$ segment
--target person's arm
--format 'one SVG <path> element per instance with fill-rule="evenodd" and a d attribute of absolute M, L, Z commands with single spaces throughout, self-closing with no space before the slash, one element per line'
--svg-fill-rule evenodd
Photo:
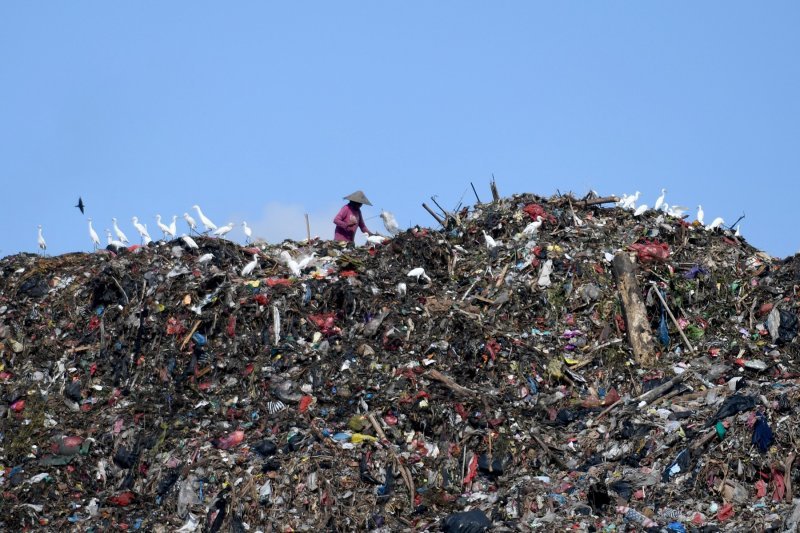
<path fill-rule="evenodd" d="M 365 223 L 363 216 L 359 210 L 359 218 L 358 216 L 359 222 L 359 227 L 363 233 L 371 233 L 366 226 Z"/>
<path fill-rule="evenodd" d="M 336 226 L 344 230 L 348 230 L 350 226 L 350 218 L 351 214 L 348 206 L 343 206 L 342 208 L 336 216 L 333 221 Z"/>

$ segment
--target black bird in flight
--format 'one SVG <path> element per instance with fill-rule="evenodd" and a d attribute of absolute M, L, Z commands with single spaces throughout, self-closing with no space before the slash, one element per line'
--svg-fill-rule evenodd
<path fill-rule="evenodd" d="M 84 210 L 85 206 L 83 202 L 82 197 L 79 197 L 79 200 L 77 204 L 75 207 L 79 208 L 82 214 L 84 214 Z"/>

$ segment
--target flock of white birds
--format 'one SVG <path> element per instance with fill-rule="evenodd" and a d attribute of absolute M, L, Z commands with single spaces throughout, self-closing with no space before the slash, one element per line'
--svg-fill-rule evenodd
<path fill-rule="evenodd" d="M 190 248 L 197 250 L 198 246 L 190 234 L 211 235 L 222 238 L 229 234 L 235 227 L 233 222 L 218 227 L 212 220 L 205 215 L 200 207 L 196 204 L 191 207 L 196 211 L 197 220 L 187 212 L 182 215 L 188 229 L 188 233 L 182 233 L 181 240 Z M 111 229 L 106 229 L 107 246 L 118 249 L 130 246 L 130 241 L 126 235 L 119 226 L 116 218 L 112 218 L 113 235 Z M 155 215 L 156 224 L 162 233 L 162 240 L 175 239 L 177 236 L 177 215 L 173 215 L 170 224 L 164 223 L 160 214 Z M 141 244 L 146 245 L 153 241 L 146 224 L 141 223 L 136 215 L 131 218 L 133 226 L 140 237 Z M 395 218 L 392 213 L 382 210 L 380 216 L 387 231 L 393 236 L 399 233 L 400 229 Z M 89 237 L 95 250 L 102 246 L 100 238 L 93 226 L 92 218 L 88 218 L 88 231 Z M 366 235 L 368 244 L 373 245 L 383 244 L 388 238 L 382 235 L 375 233 Z M 43 255 L 47 249 L 47 244 L 43 235 L 42 226 L 38 224 L 38 248 Z M 250 243 L 252 239 L 252 230 L 244 220 L 241 224 L 246 243 Z M 245 268 L 249 267 L 248 273 L 252 272 L 256 265 L 255 261 L 251 267 L 249 263 Z M 199 230 L 197 218 L 202 226 L 203 231 Z M 205 258 L 206 262 L 211 258 Z"/>
<path fill-rule="evenodd" d="M 662 188 L 661 193 L 656 200 L 653 206 L 652 211 L 662 212 L 668 215 L 678 218 L 685 218 L 688 208 L 681 206 L 668 204 L 665 200 L 667 189 Z M 651 210 L 647 204 L 643 204 L 637 205 L 641 193 L 637 191 L 632 195 L 625 194 L 616 202 L 617 207 L 633 211 L 633 216 L 640 216 Z M 725 222 L 722 217 L 716 217 L 711 223 L 706 225 L 704 219 L 705 215 L 701 205 L 698 205 L 696 220 L 709 231 L 722 227 Z M 736 237 L 740 235 L 739 227 L 737 224 L 736 231 Z"/>

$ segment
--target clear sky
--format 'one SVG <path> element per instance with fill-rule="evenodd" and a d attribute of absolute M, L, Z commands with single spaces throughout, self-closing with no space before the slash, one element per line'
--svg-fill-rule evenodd
<path fill-rule="evenodd" d="M 129 218 L 137 214 L 157 236 L 154 215 L 181 215 L 197 202 L 218 225 L 246 220 L 269 240 L 305 237 L 304 212 L 311 213 L 312 233 L 332 238 L 331 221 L 346 194 L 362 188 L 376 207 L 363 210 L 369 218 L 384 208 L 395 213 L 401 226 L 436 224 L 419 205 L 434 195 L 446 207 L 475 202 L 468 182 L 474 182 L 483 200 L 490 198 L 487 186 L 493 172 L 501 193 L 573 191 L 580 196 L 592 188 L 603 194 L 639 191 L 650 206 L 665 186 L 669 203 L 704 208 L 707 222 L 719 215 L 731 222 L 746 213 L 741 232 L 751 243 L 778 257 L 800 249 L 796 209 L 800 163 L 800 2 L 585 2 L 483 1 L 332 2 L 76 1 L 64 2 L 0 2 L 0 175 L 4 200 L 0 215 L 0 255 L 36 250 L 36 226 L 42 223 L 51 254 L 91 249 L 85 218 L 91 216 L 100 235 L 115 215 L 130 238 L 136 235 Z M 84 217 L 73 206 L 80 194 L 88 207 Z M 381 230 L 380 218 L 367 224 Z M 239 227 L 230 236 L 242 240 Z"/>

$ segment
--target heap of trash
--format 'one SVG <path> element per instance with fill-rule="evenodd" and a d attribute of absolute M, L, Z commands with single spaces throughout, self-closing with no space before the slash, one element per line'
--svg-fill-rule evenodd
<path fill-rule="evenodd" d="M 521 194 L 444 214 L 440 231 L 417 227 L 359 248 L 321 240 L 243 246 L 221 239 L 197 237 L 197 250 L 182 240 L 52 257 L 21 254 L 0 259 L 0 530 L 9 531 L 425 531 L 795 531 L 800 523 L 800 500 L 793 494 L 800 477 L 794 454 L 800 441 L 798 320 L 799 258 L 771 258 L 725 228 L 712 229 L 653 210 L 636 217 L 604 198 Z"/>

